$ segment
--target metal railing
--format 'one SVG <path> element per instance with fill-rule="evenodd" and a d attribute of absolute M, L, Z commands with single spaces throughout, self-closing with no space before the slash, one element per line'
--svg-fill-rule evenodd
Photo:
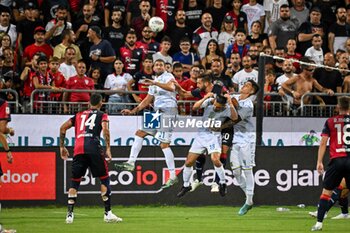
<path fill-rule="evenodd" d="M 271 98 L 272 99 L 268 101 L 264 100 L 263 104 L 264 104 L 264 116 L 272 116 L 276 117 L 285 116 L 289 116 L 290 114 L 290 110 L 289 112 L 290 107 L 290 103 L 282 98 L 278 93 L 274 93 L 272 92 L 270 93 L 264 93 L 264 98 L 265 100 L 265 97 L 270 96 Z"/>
<path fill-rule="evenodd" d="M 19 103 L 19 96 L 17 92 L 15 90 L 11 89 L 0 89 L 0 93 L 4 93 L 8 96 L 10 94 L 12 95 L 13 99 L 11 100 L 7 100 L 9 106 L 11 111 L 11 113 L 19 113 L 20 104 Z M 8 99 L 7 97 L 6 99 Z"/>
<path fill-rule="evenodd" d="M 321 93 L 309 92 L 310 93 L 305 93 L 301 98 L 301 104 L 299 108 L 300 112 L 300 116 L 315 117 L 329 117 L 333 116 L 336 112 L 335 113 L 336 107 L 336 105 L 328 105 L 312 104 L 314 103 L 309 104 L 305 104 L 304 102 L 305 98 L 315 96 L 325 96 L 329 97 L 331 96 L 325 93 Z M 342 96 L 350 96 L 350 93 L 335 93 L 332 97 L 336 98 Z"/>

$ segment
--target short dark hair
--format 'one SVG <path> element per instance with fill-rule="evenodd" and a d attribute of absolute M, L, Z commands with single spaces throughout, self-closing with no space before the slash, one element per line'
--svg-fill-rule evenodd
<path fill-rule="evenodd" d="M 338 100 L 338 105 L 340 109 L 341 110 L 345 111 L 350 109 L 350 97 L 348 96 L 341 96 L 343 97 L 339 97 Z"/>
<path fill-rule="evenodd" d="M 89 101 L 92 106 L 96 106 L 102 101 L 102 97 L 101 94 L 97 93 L 93 93 L 92 95 L 91 93 L 90 100 L 91 101 Z"/>
<path fill-rule="evenodd" d="M 202 74 L 197 78 L 200 78 L 204 81 L 202 82 L 207 82 L 212 83 L 212 78 L 211 74 L 208 74 L 204 73 L 206 74 Z"/>
<path fill-rule="evenodd" d="M 179 68 L 183 68 L 182 64 L 180 62 L 176 62 L 174 63 L 173 64 L 173 69 Z"/>
<path fill-rule="evenodd" d="M 170 37 L 166 36 L 164 36 L 161 40 L 161 42 L 167 42 L 172 43 L 172 41 Z"/>
<path fill-rule="evenodd" d="M 227 98 L 221 95 L 217 95 L 216 99 L 217 103 L 224 105 L 227 103 Z"/>
<path fill-rule="evenodd" d="M 251 83 L 254 90 L 253 96 L 254 95 L 260 90 L 260 89 L 259 85 L 253 80 L 249 79 L 251 80 L 248 80 L 246 81 Z"/>
<path fill-rule="evenodd" d="M 280 9 L 283 8 L 290 8 L 288 4 L 282 4 L 280 7 Z"/>
<path fill-rule="evenodd" d="M 70 35 L 72 31 L 72 29 L 66 29 L 62 31 L 61 35 L 61 39 L 62 41 L 65 37 Z"/>
<path fill-rule="evenodd" d="M 184 43 L 182 42 L 187 42 L 191 43 L 191 40 L 187 37 L 183 37 L 180 39 L 180 43 L 178 44 Z"/>
<path fill-rule="evenodd" d="M 301 58 L 300 61 L 301 62 L 307 63 L 311 63 L 315 64 L 315 62 L 310 58 L 305 56 Z M 302 64 L 300 65 L 302 70 L 303 70 L 310 66 L 311 65 L 304 64 Z"/>

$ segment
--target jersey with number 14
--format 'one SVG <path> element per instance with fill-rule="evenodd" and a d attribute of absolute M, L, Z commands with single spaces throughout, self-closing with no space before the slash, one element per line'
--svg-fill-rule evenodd
<path fill-rule="evenodd" d="M 75 140 L 74 155 L 85 154 L 95 154 L 100 155 L 103 151 L 100 142 L 100 136 L 102 129 L 102 122 L 108 121 L 108 115 L 98 110 L 94 109 L 94 110 L 90 109 L 85 111 L 80 112 L 71 118 L 72 123 L 75 128 Z"/>
<path fill-rule="evenodd" d="M 328 119 L 327 120 L 322 131 L 322 136 L 328 136 L 330 141 L 329 143 L 330 153 L 330 159 L 349 156 L 348 155 L 350 151 L 350 115 L 337 115 L 339 116 L 335 116 Z"/>

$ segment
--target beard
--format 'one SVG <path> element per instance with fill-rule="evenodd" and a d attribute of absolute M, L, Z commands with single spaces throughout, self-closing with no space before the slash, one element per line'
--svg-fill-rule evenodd
<path fill-rule="evenodd" d="M 281 15 L 280 18 L 284 21 L 286 21 L 290 19 L 290 16 L 282 17 Z"/>

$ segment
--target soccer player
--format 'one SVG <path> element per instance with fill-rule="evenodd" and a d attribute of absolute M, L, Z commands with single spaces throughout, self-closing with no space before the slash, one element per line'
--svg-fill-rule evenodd
<path fill-rule="evenodd" d="M 6 139 L 6 135 L 4 134 L 10 134 L 12 137 L 14 134 L 14 129 L 9 127 L 8 126 L 8 122 L 11 122 L 10 109 L 6 100 L 0 99 L 0 142 L 2 145 L 4 149 L 7 154 L 7 162 L 11 164 L 13 160 L 12 154 Z M 0 163 L 0 185 L 1 183 L 1 177 L 3 174 L 3 172 L 1 168 L 1 161 Z"/>
<path fill-rule="evenodd" d="M 152 103 L 154 104 L 154 110 L 157 111 L 156 114 L 160 112 L 174 120 L 178 111 L 174 81 L 176 80 L 172 74 L 165 71 L 165 61 L 159 59 L 154 62 L 153 70 L 156 76 L 154 80 L 148 79 L 144 79 L 144 83 L 150 85 L 149 90 L 147 95 L 138 106 L 131 110 L 127 109 L 121 110 L 122 114 L 129 115 L 135 114 L 147 107 Z M 144 137 L 151 135 L 160 141 L 160 146 L 164 154 L 166 161 L 166 163 L 170 173 L 170 177 L 166 183 L 161 188 L 168 188 L 178 182 L 178 179 L 175 172 L 175 168 L 174 155 L 170 147 L 172 132 L 171 130 L 167 131 L 163 130 L 161 131 L 145 129 L 139 129 L 135 134 L 135 139 L 130 152 L 129 161 L 115 165 L 116 169 L 121 170 L 134 171 L 136 160 L 141 150 Z"/>
<path fill-rule="evenodd" d="M 75 140 L 74 154 L 72 168 L 71 187 L 68 192 L 68 210 L 66 218 L 66 223 L 73 223 L 74 218 L 73 209 L 77 199 L 77 194 L 82 177 L 85 175 L 87 168 L 90 168 L 93 177 L 99 177 L 101 184 L 101 196 L 105 206 L 104 221 L 108 223 L 111 222 L 120 222 L 122 219 L 113 214 L 111 210 L 111 193 L 110 180 L 108 172 L 107 161 L 110 162 L 112 157 L 110 147 L 110 141 L 109 122 L 107 114 L 100 111 L 102 104 L 102 96 L 99 94 L 92 94 L 89 101 L 90 109 L 78 113 L 60 126 L 60 154 L 62 159 L 65 160 L 69 157 L 69 153 L 64 144 L 64 140 L 66 135 L 66 131 L 72 127 L 75 127 Z M 102 130 L 106 146 L 106 152 L 104 153 L 100 143 L 100 136 Z"/>
<path fill-rule="evenodd" d="M 187 192 L 191 191 L 190 180 L 192 173 L 192 168 L 199 156 L 207 150 L 208 153 L 211 157 L 216 172 L 220 178 L 219 187 L 219 192 L 222 197 L 226 195 L 226 188 L 225 172 L 222 164 L 220 160 L 221 150 L 221 132 L 215 132 L 208 128 L 203 127 L 198 129 L 198 133 L 189 151 L 183 172 L 183 178 L 184 184 L 177 196 L 180 197 L 184 196 Z M 215 99 L 210 97 L 215 95 L 211 91 L 200 100 L 195 103 L 192 110 L 196 110 L 200 108 L 204 109 L 202 120 L 203 122 L 210 120 L 223 122 L 228 117 L 234 121 L 238 119 L 238 116 L 229 94 L 224 95 L 226 96 L 218 95 Z"/>
<path fill-rule="evenodd" d="M 323 226 L 323 221 L 325 213 L 329 204 L 333 190 L 339 186 L 343 178 L 345 178 L 347 187 L 350 187 L 350 158 L 349 154 L 350 150 L 349 131 L 348 131 L 350 119 L 350 97 L 341 97 L 338 99 L 339 115 L 327 119 L 321 135 L 322 136 L 318 152 L 318 156 L 316 168 L 320 175 L 324 173 L 323 159 L 326 151 L 328 139 L 329 140 L 330 162 L 324 177 L 322 193 L 320 197 L 316 224 L 312 227 L 311 231 L 321 231 Z"/>
<path fill-rule="evenodd" d="M 237 214 L 244 215 L 253 207 L 254 183 L 253 167 L 255 166 L 255 145 L 252 147 L 252 138 L 255 134 L 252 119 L 254 107 L 251 96 L 255 95 L 259 90 L 258 84 L 252 80 L 248 80 L 240 90 L 240 94 L 231 96 L 238 101 L 238 122 L 234 124 L 234 129 L 233 144 L 230 156 L 230 163 L 233 174 L 246 196 L 246 201 Z"/>

